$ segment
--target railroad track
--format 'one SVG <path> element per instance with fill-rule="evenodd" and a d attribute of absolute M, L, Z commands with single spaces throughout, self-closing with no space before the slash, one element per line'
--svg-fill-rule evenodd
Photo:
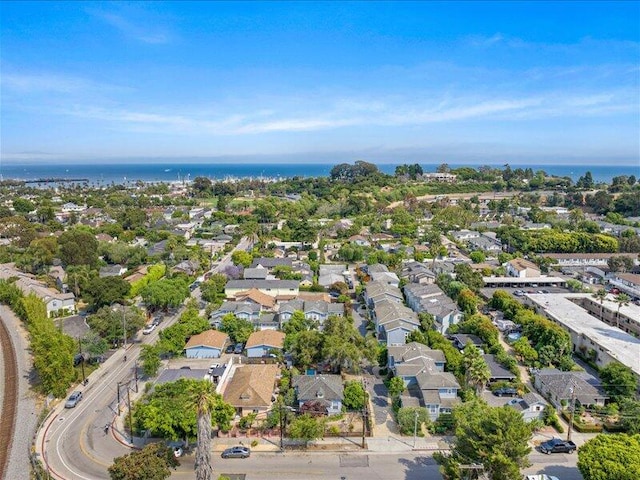
<path fill-rule="evenodd" d="M 0 347 L 4 368 L 4 395 L 2 399 L 2 406 L 0 418 L 0 437 L 3 441 L 3 445 L 0 449 L 0 479 L 5 478 L 7 470 L 15 428 L 18 396 L 18 369 L 16 352 L 8 330 L 4 322 L 0 320 Z"/>

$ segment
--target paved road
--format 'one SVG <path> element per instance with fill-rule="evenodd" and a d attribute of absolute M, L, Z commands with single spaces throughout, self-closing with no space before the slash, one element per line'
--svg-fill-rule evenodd
<path fill-rule="evenodd" d="M 90 381 L 87 387 L 78 386 L 77 390 L 83 391 L 84 397 L 75 409 L 64 409 L 64 402 L 60 403 L 51 414 L 38 436 L 36 451 L 45 460 L 45 464 L 55 479 L 93 480 L 108 479 L 107 467 L 112 464 L 113 458 L 129 452 L 129 448 L 118 441 L 111 430 L 107 435 L 104 429 L 105 425 L 110 424 L 119 408 L 125 409 L 127 388 L 134 388 L 133 373 L 142 344 L 154 343 L 159 335 L 160 328 L 148 335 L 142 337 L 140 341 L 129 346 L 126 352 L 127 361 L 124 361 L 125 351 L 120 349 L 89 377 Z M 222 271 L 231 263 L 231 252 L 221 260 L 212 273 Z M 180 308 L 174 315 L 166 319 L 161 325 L 162 329 L 176 322 L 184 308 Z M 250 239 L 243 239 L 236 248 L 250 248 L 251 244 Z M 200 300 L 200 292 L 197 288 L 191 295 Z M 118 389 L 120 393 L 120 404 L 118 405 Z"/>
<path fill-rule="evenodd" d="M 306 453 L 288 452 L 283 455 L 279 453 L 254 453 L 250 459 L 223 459 L 213 456 L 215 474 L 227 473 L 246 474 L 246 480 L 298 480 L 302 479 L 325 480 L 354 480 L 358 479 L 375 480 L 441 480 L 442 478 L 431 452 L 411 452 L 389 453 L 378 452 L 326 453 Z M 552 474 L 563 480 L 583 480 L 576 466 L 577 455 L 556 454 L 548 456 L 535 452 L 530 455 L 531 466 L 522 472 L 527 474 L 540 473 Z M 181 466 L 173 473 L 171 478 L 180 479 L 193 478 L 193 468 L 194 456 L 181 458 Z"/>
<path fill-rule="evenodd" d="M 214 457 L 214 471 L 216 476 L 222 473 L 246 473 L 246 480 L 298 480 L 302 479 L 325 480 L 354 480 L 358 479 L 377 480 L 438 480 L 442 479 L 434 460 L 429 456 L 418 455 L 413 453 L 385 454 L 294 453 L 288 452 L 284 454 L 254 454 L 250 459 L 222 459 Z M 171 478 L 182 479 L 193 478 L 193 456 L 184 459 L 178 472 L 173 473 Z"/>

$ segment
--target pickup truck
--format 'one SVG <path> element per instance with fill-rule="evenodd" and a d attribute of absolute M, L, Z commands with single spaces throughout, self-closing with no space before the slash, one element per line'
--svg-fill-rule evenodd
<path fill-rule="evenodd" d="M 540 445 L 540 451 L 545 454 L 558 453 L 573 453 L 578 448 L 573 441 L 566 441 L 558 438 L 554 438 L 545 442 Z"/>

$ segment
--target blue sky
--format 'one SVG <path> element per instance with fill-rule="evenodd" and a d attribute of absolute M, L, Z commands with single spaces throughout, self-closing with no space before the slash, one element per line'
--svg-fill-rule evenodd
<path fill-rule="evenodd" d="M 164 157 L 241 157 L 275 162 L 280 154 L 306 161 L 348 161 L 359 159 L 381 162 L 520 163 L 639 164 L 640 142 L 640 2 L 494 2 L 357 2 L 353 3 L 199 2 L 1 2 L 1 161 L 46 161 Z"/>

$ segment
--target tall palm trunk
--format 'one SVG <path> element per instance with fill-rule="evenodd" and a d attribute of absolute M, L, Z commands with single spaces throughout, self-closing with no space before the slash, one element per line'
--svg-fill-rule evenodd
<path fill-rule="evenodd" d="M 199 405 L 198 414 L 197 445 L 195 459 L 195 466 L 196 480 L 213 480 L 213 471 L 211 463 L 211 414 L 208 408 L 202 408 Z"/>

